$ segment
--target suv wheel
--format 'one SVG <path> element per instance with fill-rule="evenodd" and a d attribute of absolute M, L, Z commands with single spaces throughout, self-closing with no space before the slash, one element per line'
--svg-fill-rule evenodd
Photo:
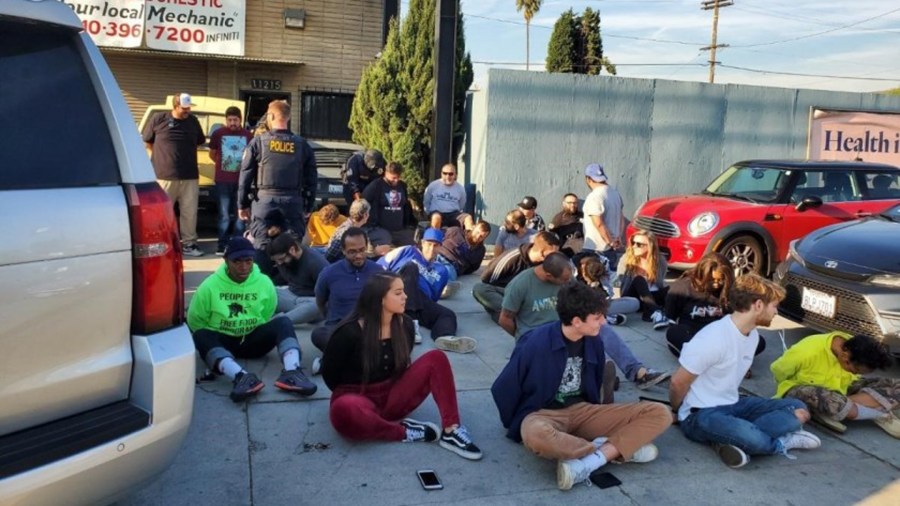
<path fill-rule="evenodd" d="M 759 242 L 751 236 L 743 235 L 733 237 L 726 242 L 720 251 L 731 263 L 734 268 L 735 276 L 752 273 L 763 275 L 764 262 L 763 249 Z"/>

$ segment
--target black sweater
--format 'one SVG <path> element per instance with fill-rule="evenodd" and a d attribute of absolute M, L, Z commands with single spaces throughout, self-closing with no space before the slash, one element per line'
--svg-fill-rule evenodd
<path fill-rule="evenodd" d="M 728 309 L 722 306 L 718 297 L 694 290 L 689 278 L 681 278 L 670 284 L 665 303 L 665 313 L 668 318 L 688 327 L 695 333 L 711 322 L 718 320 L 728 313 Z"/>
<path fill-rule="evenodd" d="M 327 386 L 333 391 L 339 386 L 348 385 L 359 385 L 363 384 L 362 329 L 357 322 L 348 322 L 337 328 L 329 340 L 322 361 L 322 375 Z M 378 364 L 370 373 L 368 384 L 381 382 L 397 376 L 404 371 L 395 371 L 395 366 L 393 345 L 391 340 L 380 341 L 382 346 Z M 403 319 L 410 350 L 413 348 L 415 331 L 412 320 L 404 315 Z"/>

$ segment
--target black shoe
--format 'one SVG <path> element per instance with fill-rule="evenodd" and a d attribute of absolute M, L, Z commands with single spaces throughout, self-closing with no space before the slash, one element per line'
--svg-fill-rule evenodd
<path fill-rule="evenodd" d="M 317 390 L 317 385 L 312 382 L 306 377 L 301 368 L 289 370 L 283 370 L 281 374 L 275 382 L 275 386 L 279 389 L 300 394 L 300 395 L 307 396 L 314 394 Z"/>
<path fill-rule="evenodd" d="M 422 422 L 409 418 L 402 420 L 401 423 L 406 429 L 406 437 L 402 442 L 435 442 L 438 438 L 438 432 L 439 428 L 434 424 L 430 422 Z"/>
<path fill-rule="evenodd" d="M 472 441 L 464 426 L 459 426 L 450 433 L 442 432 L 439 443 L 441 447 L 451 451 L 464 458 L 471 460 L 479 460 L 483 457 L 482 452 Z"/>
<path fill-rule="evenodd" d="M 233 382 L 233 388 L 230 397 L 233 402 L 240 402 L 257 394 L 265 386 L 254 373 L 246 372 L 242 372 L 237 374 Z"/>
<path fill-rule="evenodd" d="M 724 463 L 729 467 L 735 469 L 742 467 L 751 461 L 749 457 L 743 450 L 736 446 L 728 444 L 713 445 L 722 462 Z"/>

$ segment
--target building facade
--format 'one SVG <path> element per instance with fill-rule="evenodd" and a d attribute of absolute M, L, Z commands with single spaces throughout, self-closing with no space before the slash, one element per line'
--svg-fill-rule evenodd
<path fill-rule="evenodd" d="M 165 96 L 181 92 L 245 101 L 248 122 L 254 125 L 272 99 L 287 99 L 292 105 L 292 129 L 312 138 L 350 140 L 347 125 L 352 98 L 364 68 L 375 59 L 383 46 L 385 19 L 397 12 L 397 0 L 61 0 L 75 10 L 85 24 L 85 30 L 97 42 L 118 82 L 136 121 L 140 120 L 148 105 L 163 103 Z"/>

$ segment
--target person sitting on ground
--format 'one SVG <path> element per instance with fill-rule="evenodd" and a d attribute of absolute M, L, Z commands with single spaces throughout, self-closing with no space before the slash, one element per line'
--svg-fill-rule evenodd
<path fill-rule="evenodd" d="M 332 235 L 329 244 L 324 253 L 326 260 L 333 263 L 343 259 L 343 244 L 342 239 L 345 232 L 352 227 L 364 229 L 368 220 L 371 207 L 368 201 L 363 198 L 359 198 L 350 205 L 348 219 L 339 226 Z M 370 244 L 369 256 L 379 257 L 391 250 L 390 244 L 372 248 Z"/>
<path fill-rule="evenodd" d="M 507 213 L 504 223 L 500 228 L 493 250 L 493 255 L 495 259 L 505 252 L 519 247 L 533 241 L 537 231 L 527 228 L 526 223 L 526 218 L 521 210 L 516 209 Z"/>
<path fill-rule="evenodd" d="M 666 332 L 666 338 L 669 351 L 678 357 L 685 343 L 689 342 L 698 331 L 708 324 L 721 318 L 730 312 L 728 301 L 728 294 L 735 280 L 733 268 L 727 258 L 718 253 L 712 252 L 701 258 L 696 266 L 670 285 L 666 296 L 665 307 L 666 318 L 671 322 Z M 754 355 L 758 355 L 766 348 L 766 342 L 761 335 Z"/>
<path fill-rule="evenodd" d="M 366 256 L 368 245 L 366 234 L 361 228 L 351 227 L 342 234 L 343 259 L 331 264 L 322 270 L 317 280 L 314 290 L 317 305 L 321 313 L 325 316 L 324 323 L 312 331 L 311 336 L 312 343 L 322 352 L 326 349 L 328 338 L 337 324 L 353 310 L 363 286 L 370 277 L 384 269 Z M 312 371 L 314 375 L 319 372 L 319 360 L 314 360 Z"/>
<path fill-rule="evenodd" d="M 450 281 L 456 280 L 459 276 L 472 273 L 479 269 L 486 253 L 484 242 L 491 232 L 490 224 L 484 221 L 479 221 L 466 231 L 459 227 L 448 227 L 444 232 L 444 239 L 442 243 L 437 249 L 438 261 L 447 264 L 450 269 Z"/>
<path fill-rule="evenodd" d="M 482 451 L 474 444 L 465 427 L 460 424 L 453 373 L 446 355 L 438 350 L 428 351 L 415 361 L 411 360 L 414 330 L 412 320 L 404 314 L 407 299 L 402 279 L 395 273 L 383 271 L 372 276 L 364 285 L 353 312 L 338 325 L 328 343 L 322 366 L 323 379 L 332 392 L 329 410 L 330 423 L 338 433 L 351 440 L 373 440 L 415 442 L 439 442 L 440 446 L 466 459 L 477 460 L 482 459 Z M 431 394 L 440 412 L 443 431 L 432 423 L 405 418 Z"/>
<path fill-rule="evenodd" d="M 545 323 L 556 320 L 558 316 L 556 310 L 559 288 L 570 281 L 574 273 L 570 260 L 560 251 L 548 254 L 543 262 L 518 274 L 506 287 L 498 323 L 508 333 L 518 339 L 525 333 Z"/>
<path fill-rule="evenodd" d="M 187 318 L 197 350 L 210 369 L 231 379 L 234 385 L 230 397 L 235 402 L 240 402 L 258 393 L 265 385 L 254 373 L 246 371 L 234 358 L 261 358 L 277 346 L 283 369 L 274 385 L 280 389 L 306 396 L 314 394 L 318 388 L 304 374 L 301 368 L 301 350 L 291 321 L 284 315 L 274 316 L 277 300 L 275 287 L 270 279 L 262 274 L 254 263 L 255 249 L 248 239 L 235 237 L 228 241 L 224 254 L 224 263 L 199 285 L 189 305 Z"/>
<path fill-rule="evenodd" d="M 393 250 L 379 260 L 378 264 L 387 270 L 398 273 L 402 277 L 408 298 L 406 305 L 406 313 L 417 324 L 431 330 L 431 336 L 437 348 L 447 351 L 466 353 L 474 351 L 477 344 L 474 338 L 463 336 L 457 336 L 457 318 L 455 313 L 437 302 L 449 280 L 449 273 L 446 265 L 435 261 L 437 254 L 436 250 L 441 244 L 444 236 L 440 230 L 429 228 L 424 232 L 421 244 L 421 250 L 413 246 L 404 246 Z M 416 334 L 418 338 L 418 328 Z"/>
<path fill-rule="evenodd" d="M 546 226 L 542 217 L 536 213 L 537 206 L 538 204 L 536 198 L 532 196 L 525 196 L 518 205 L 518 209 L 522 212 L 526 219 L 526 227 L 537 232 L 546 230 Z"/>
<path fill-rule="evenodd" d="M 574 256 L 573 260 L 577 267 L 577 279 L 592 288 L 601 292 L 607 298 L 609 305 L 607 316 L 607 323 L 611 325 L 624 325 L 627 321 L 626 313 L 633 313 L 640 309 L 640 302 L 635 297 L 614 297 L 614 291 L 608 267 L 608 261 L 605 256 L 594 253 L 596 252 L 585 251 Z"/>
<path fill-rule="evenodd" d="M 584 214 L 579 208 L 579 200 L 576 194 L 572 193 L 567 193 L 563 199 L 562 210 L 553 217 L 548 227 L 548 231 L 555 233 L 559 238 L 562 243 L 561 249 L 569 255 L 573 255 L 581 251 L 584 243 L 583 222 Z"/>
<path fill-rule="evenodd" d="M 464 213 L 466 202 L 466 193 L 464 188 L 457 180 L 457 170 L 454 165 L 449 163 L 442 166 L 440 178 L 431 182 L 425 189 L 423 197 L 423 205 L 425 212 L 430 218 L 430 228 L 440 229 L 444 227 L 460 227 L 467 228 L 464 220 L 466 216 L 470 221 L 472 217 Z"/>
<path fill-rule="evenodd" d="M 533 267 L 541 263 L 547 255 L 559 250 L 559 241 L 556 236 L 548 232 L 541 232 L 536 234 L 534 242 L 529 244 L 524 244 L 493 259 L 483 271 L 481 275 L 481 281 L 473 287 L 473 295 L 476 301 L 483 306 L 494 321 L 498 323 L 505 288 L 514 277 L 529 267 Z"/>
<path fill-rule="evenodd" d="M 569 283 L 559 289 L 556 308 L 558 320 L 540 326 L 522 336 L 513 351 L 509 361 L 492 385 L 491 392 L 508 438 L 518 442 L 540 457 L 557 460 L 557 486 L 564 491 L 586 480 L 593 471 L 611 461 L 644 463 L 654 460 L 659 452 L 651 442 L 668 428 L 672 420 L 667 408 L 660 403 L 644 402 L 629 404 L 600 404 L 601 388 L 609 388 L 604 383 L 604 345 L 598 335 L 605 322 L 606 299 L 599 293 L 580 283 Z"/>
<path fill-rule="evenodd" d="M 557 293 L 560 286 L 571 280 L 573 268 L 569 259 L 562 252 L 555 252 L 548 255 L 542 264 L 522 272 L 506 287 L 499 323 L 506 331 L 518 338 L 529 330 L 546 323 L 558 320 L 557 305 Z M 639 360 L 611 327 L 603 325 L 599 334 L 606 351 L 613 363 L 611 376 L 615 374 L 615 366 L 619 367 L 628 379 L 634 382 L 638 388 L 643 390 L 663 382 L 671 375 L 667 372 L 659 372 L 648 368 Z M 604 399 L 604 403 L 612 402 L 611 391 Z M 543 276 L 551 279 L 542 281 L 540 271 L 544 271 Z"/>
<path fill-rule="evenodd" d="M 809 420 L 810 414 L 803 402 L 797 399 L 769 399 L 739 395 L 740 384 L 751 365 L 759 337 L 757 326 L 768 326 L 776 316 L 778 304 L 785 296 L 784 288 L 755 274 L 746 274 L 737 279 L 728 296 L 729 303 L 734 312 L 703 327 L 683 348 L 679 360 L 680 366 L 671 379 L 669 397 L 681 429 L 687 438 L 699 443 L 712 444 L 723 462 L 731 468 L 740 468 L 748 463 L 751 455 L 787 454 L 790 449 L 816 449 L 822 444 L 818 437 L 802 429 L 802 424 Z"/>
<path fill-rule="evenodd" d="M 277 298 L 277 312 L 285 315 L 295 324 L 314 322 L 321 319 L 322 315 L 315 300 L 314 293 L 315 286 L 322 271 L 329 264 L 319 252 L 304 245 L 292 234 L 281 234 L 268 245 L 268 254 L 278 270 L 279 276 L 287 281 L 287 286 L 276 286 Z"/>
<path fill-rule="evenodd" d="M 634 297 L 639 300 L 643 320 L 652 322 L 654 330 L 662 330 L 668 326 L 669 321 L 665 316 L 663 309 L 668 288 L 665 281 L 668 265 L 665 256 L 659 252 L 655 235 L 650 231 L 638 230 L 631 238 L 630 242 L 618 265 L 617 272 L 617 281 L 620 285 L 620 292 L 622 296 Z"/>
<path fill-rule="evenodd" d="M 775 397 L 798 399 L 807 405 L 814 420 L 841 433 L 847 430 L 844 420 L 871 420 L 893 437 L 900 438 L 900 419 L 891 411 L 900 409 L 900 379 L 885 377 L 861 377 L 878 369 L 886 369 L 893 365 L 888 346 L 867 335 L 852 336 L 841 331 L 807 336 L 787 350 L 769 366 L 777 384 Z"/>
<path fill-rule="evenodd" d="M 395 246 L 411 245 L 415 243 L 414 237 L 416 224 L 411 205 L 408 199 L 409 194 L 406 183 L 400 180 L 404 168 L 397 162 L 388 162 L 383 177 L 373 181 L 363 190 L 363 196 L 371 205 L 370 214 L 366 227 L 370 242 L 375 246 L 389 244 Z"/>
<path fill-rule="evenodd" d="M 330 203 L 323 206 L 317 211 L 311 214 L 307 226 L 307 233 L 305 237 L 309 242 L 308 246 L 317 249 L 320 253 L 324 253 L 324 249 L 329 245 L 332 237 L 337 228 L 347 220 L 347 217 L 341 215 L 339 209 L 333 204 Z"/>

